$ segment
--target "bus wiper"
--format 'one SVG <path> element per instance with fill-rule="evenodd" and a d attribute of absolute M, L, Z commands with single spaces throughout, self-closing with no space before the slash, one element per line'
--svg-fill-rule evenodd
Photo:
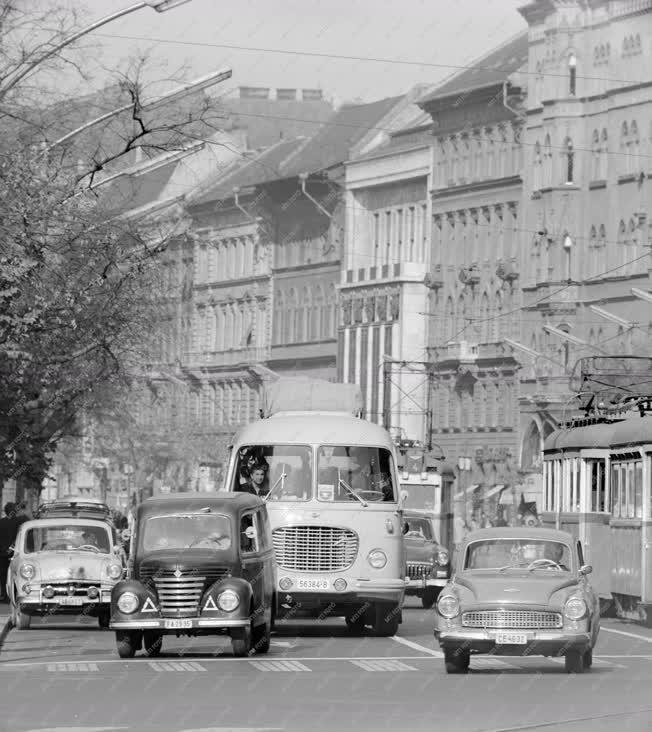
<path fill-rule="evenodd" d="M 360 496 L 343 480 L 339 474 L 339 469 L 338 471 L 338 481 L 339 485 L 343 487 L 361 503 L 364 507 L 368 507 L 368 503 Z"/>
<path fill-rule="evenodd" d="M 272 487 L 264 497 L 264 500 L 267 501 L 280 482 L 281 484 L 281 489 L 285 488 L 284 487 L 284 481 L 287 475 L 284 471 L 275 482 Z"/>

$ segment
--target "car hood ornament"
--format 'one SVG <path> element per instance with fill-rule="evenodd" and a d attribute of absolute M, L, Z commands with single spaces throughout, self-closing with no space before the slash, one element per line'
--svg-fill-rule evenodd
<path fill-rule="evenodd" d="M 174 572 L 174 576 L 178 579 L 180 579 L 182 575 L 182 573 L 178 566 Z"/>

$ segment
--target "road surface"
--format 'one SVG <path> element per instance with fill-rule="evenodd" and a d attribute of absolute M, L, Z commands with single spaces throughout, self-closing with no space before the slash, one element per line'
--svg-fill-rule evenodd
<path fill-rule="evenodd" d="M 649 732 L 652 728 L 652 631 L 636 625 L 605 620 L 591 673 L 575 676 L 565 674 L 562 660 L 474 657 L 467 676 L 447 676 L 432 634 L 432 611 L 425 611 L 409 598 L 398 636 L 393 638 L 355 637 L 347 632 L 343 620 L 287 622 L 274 635 L 270 654 L 243 659 L 233 659 L 228 638 L 177 639 L 166 636 L 161 656 L 152 660 L 139 654 L 134 660 L 119 660 L 112 631 L 100 630 L 93 619 L 55 618 L 34 621 L 30 631 L 10 631 L 0 651 L 0 728 L 3 732 L 62 731 L 79 732 L 216 732 L 256 730 L 300 731 L 335 730 L 450 730 L 454 732 L 512 732 L 529 729 L 550 732 Z"/>

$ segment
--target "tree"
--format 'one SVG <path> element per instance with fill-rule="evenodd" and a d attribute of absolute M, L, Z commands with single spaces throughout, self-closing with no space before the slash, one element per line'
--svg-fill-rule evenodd
<path fill-rule="evenodd" d="M 136 150 L 146 157 L 181 148 L 214 130 L 222 115 L 203 94 L 181 104 L 148 113 L 144 100 L 143 63 L 140 59 L 119 76 L 115 96 L 132 104 L 132 109 L 60 146 L 51 147 L 62 131 L 61 101 L 54 98 L 48 75 L 27 76 L 25 82 L 0 97 L 0 377 L 0 482 L 14 476 L 38 493 L 58 440 L 77 433 L 80 412 L 105 409 L 142 375 L 142 364 L 148 362 L 156 327 L 159 296 L 159 260 L 179 222 L 167 221 L 162 229 L 143 228 L 139 222 L 120 216 L 128 200 L 117 185 L 98 185 L 101 176 L 133 160 Z M 75 26 L 76 19 L 62 7 L 54 6 L 47 16 L 16 0 L 0 0 L 0 88 L 19 69 L 37 61 Z M 71 101 L 65 106 L 68 130 L 77 126 L 84 111 Z M 54 72 L 75 60 L 67 52 L 48 59 L 45 71 Z"/>

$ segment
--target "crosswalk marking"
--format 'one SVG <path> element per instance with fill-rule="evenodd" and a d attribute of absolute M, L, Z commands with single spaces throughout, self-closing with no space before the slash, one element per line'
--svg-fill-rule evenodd
<path fill-rule="evenodd" d="M 277 661 L 250 661 L 249 663 L 255 668 L 261 671 L 269 672 L 270 671 L 296 671 L 309 672 L 312 670 L 298 661 L 288 660 L 281 660 Z"/>
<path fill-rule="evenodd" d="M 99 670 L 97 663 L 82 663 L 74 662 L 70 663 L 59 662 L 55 663 L 47 664 L 47 671 L 55 673 L 64 672 L 94 672 Z"/>
<path fill-rule="evenodd" d="M 202 665 L 196 662 L 148 662 L 148 666 L 155 671 L 181 671 L 202 672 L 206 670 Z"/>
<path fill-rule="evenodd" d="M 494 657 L 473 656 L 471 659 L 471 667 L 475 669 L 485 670 L 516 669 L 520 667 Z"/>
<path fill-rule="evenodd" d="M 366 671 L 376 672 L 381 671 L 417 671 L 417 669 L 400 661 L 390 660 L 370 660 L 360 661 L 354 660 L 350 662 Z"/>
<path fill-rule="evenodd" d="M 624 665 L 608 661 L 598 658 L 593 657 L 593 666 L 609 667 L 614 668 L 627 668 Z M 557 664 L 565 664 L 565 661 L 563 657 L 547 658 L 547 660 Z"/>

